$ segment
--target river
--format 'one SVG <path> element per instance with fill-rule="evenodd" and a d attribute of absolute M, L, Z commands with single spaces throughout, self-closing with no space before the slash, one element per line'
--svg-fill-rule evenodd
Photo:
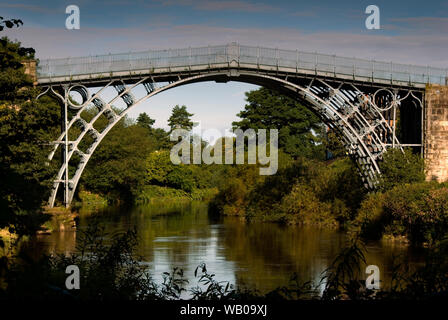
<path fill-rule="evenodd" d="M 193 275 L 195 269 L 202 261 L 206 264 L 208 270 L 216 275 L 216 279 L 228 281 L 239 286 L 254 288 L 263 293 L 281 286 L 287 285 L 291 276 L 296 272 L 301 282 L 312 280 L 315 284 L 319 283 L 323 272 L 330 264 L 334 258 L 347 243 L 347 237 L 343 232 L 312 227 L 286 226 L 270 223 L 247 223 L 236 217 L 213 217 L 207 213 L 207 204 L 200 202 L 167 202 L 141 205 L 130 208 L 117 207 L 107 208 L 95 214 L 81 210 L 79 228 L 83 230 L 96 215 L 109 233 L 136 227 L 139 237 L 138 254 L 142 256 L 155 280 L 160 282 L 162 272 L 170 271 L 175 267 L 182 268 L 191 286 L 198 284 Z M 384 240 L 367 243 L 366 261 L 368 265 L 377 265 L 380 269 L 382 285 L 387 287 L 391 273 L 393 257 L 400 256 L 411 265 L 421 264 L 423 257 L 422 249 L 417 250 L 396 242 Z M 39 235 L 36 244 L 40 252 L 53 253 L 70 253 L 74 251 L 78 234 L 75 230 L 69 230 L 54 232 L 50 235 Z"/>

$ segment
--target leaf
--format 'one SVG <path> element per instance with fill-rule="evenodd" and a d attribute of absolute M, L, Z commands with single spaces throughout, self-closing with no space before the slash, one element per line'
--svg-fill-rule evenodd
<path fill-rule="evenodd" d="M 7 28 L 12 28 L 14 26 L 13 22 L 12 22 L 8 20 L 7 21 L 6 19 L 5 24 Z"/>

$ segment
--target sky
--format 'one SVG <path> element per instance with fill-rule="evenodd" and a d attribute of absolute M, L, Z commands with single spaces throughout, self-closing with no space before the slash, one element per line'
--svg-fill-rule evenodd
<path fill-rule="evenodd" d="M 102 0 L 38 1 L 24 0 L 0 1 L 0 16 L 6 18 L 20 18 L 24 23 L 23 27 L 4 31 L 0 34 L 21 41 L 23 46 L 36 48 L 37 58 L 68 57 L 195 46 L 220 45 L 235 42 L 242 44 L 334 54 L 345 56 L 448 68 L 448 1 L 429 0 L 423 1 L 380 1 L 376 0 L 342 1 L 315 1 L 195 0 L 160 0 L 150 1 Z M 156 120 L 155 126 L 166 128 L 171 109 L 177 104 L 186 106 L 193 115 L 193 120 L 200 123 L 203 130 L 213 128 L 222 132 L 231 126 L 231 122 L 238 119 L 236 115 L 246 105 L 244 92 L 258 88 L 253 85 L 236 82 L 231 82 L 224 84 L 211 82 L 188 85 L 166 91 L 152 98 L 129 113 L 134 118 L 141 112 L 146 112 Z M 68 5 L 77 5 L 80 10 L 80 30 L 66 30 L 65 25 L 66 15 L 65 10 Z M 369 30 L 365 27 L 366 7 L 373 4 L 380 8 L 380 30 Z"/>

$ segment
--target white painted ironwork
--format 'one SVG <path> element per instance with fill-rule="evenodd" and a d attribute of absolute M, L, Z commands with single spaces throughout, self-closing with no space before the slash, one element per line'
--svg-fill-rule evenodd
<path fill-rule="evenodd" d="M 82 58 L 44 60 L 39 63 L 38 72 L 39 85 L 49 86 L 43 93 L 54 93 L 74 115 L 69 119 L 65 119 L 63 132 L 56 140 L 48 159 L 52 160 L 60 144 L 64 147 L 63 163 L 55 179 L 48 205 L 53 207 L 60 184 L 64 187 L 64 204 L 70 204 L 83 171 L 94 151 L 111 129 L 133 108 L 150 97 L 171 88 L 199 81 L 227 81 L 232 80 L 264 85 L 288 92 L 306 106 L 312 110 L 331 128 L 339 134 L 349 154 L 356 160 L 366 185 L 374 189 L 380 172 L 379 161 L 390 146 L 402 148 L 395 134 L 395 108 L 406 98 L 413 98 L 422 106 L 421 95 L 425 81 L 445 81 L 446 71 L 439 69 L 416 76 L 420 71 L 419 67 L 355 59 L 348 59 L 335 56 L 294 51 L 234 45 L 154 51 Z M 89 122 L 82 118 L 82 111 L 95 106 L 98 112 Z M 103 114 L 108 120 L 108 124 L 100 133 L 93 125 Z M 80 160 L 73 175 L 69 176 L 69 162 L 76 153 Z M 107 103 L 103 95 L 108 87 L 116 88 L 116 96 Z M 76 125 L 82 130 L 75 140 L 69 141 L 68 132 Z M 76 92 L 83 98 L 80 104 L 73 103 L 69 98 L 70 92 Z M 93 140 L 86 150 L 80 150 L 79 145 L 87 135 Z M 383 114 L 393 107 L 394 118 L 386 120 Z M 117 110 L 112 107 L 120 100 L 124 101 L 125 109 Z M 100 88 L 96 93 L 90 93 L 90 88 L 99 84 Z M 146 94 L 138 99 L 138 89 Z M 59 94 L 55 88 L 62 88 Z"/>
<path fill-rule="evenodd" d="M 73 81 L 108 77 L 114 74 L 140 74 L 153 72 L 159 69 L 169 69 L 176 72 L 180 68 L 186 68 L 190 69 L 197 67 L 217 68 L 233 61 L 241 67 L 282 70 L 294 70 L 306 73 L 313 72 L 317 75 L 331 75 L 337 78 L 366 80 L 381 83 L 387 82 L 391 83 L 420 85 L 428 83 L 445 84 L 448 77 L 448 69 L 439 68 L 344 57 L 326 54 L 248 46 L 232 43 L 227 45 L 163 50 L 153 50 L 141 52 L 56 59 L 40 59 L 37 69 L 38 82 L 42 84 L 49 83 Z"/>

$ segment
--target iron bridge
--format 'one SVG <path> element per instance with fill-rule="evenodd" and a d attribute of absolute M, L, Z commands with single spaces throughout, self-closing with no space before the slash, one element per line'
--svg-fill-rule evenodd
<path fill-rule="evenodd" d="M 380 171 L 379 163 L 388 148 L 414 147 L 423 151 L 423 116 L 425 88 L 428 83 L 447 84 L 448 69 L 418 66 L 343 57 L 315 53 L 248 46 L 232 43 L 228 45 L 162 50 L 72 58 L 40 60 L 37 67 L 37 83 L 44 89 L 40 95 L 51 94 L 59 98 L 62 105 L 62 130 L 48 158 L 51 162 L 59 148 L 62 154 L 61 165 L 54 182 L 48 206 L 54 206 L 58 191 L 62 193 L 63 202 L 67 206 L 72 202 L 81 174 L 95 150 L 110 130 L 130 111 L 142 102 L 161 92 L 184 85 L 204 81 L 228 82 L 237 81 L 268 87 L 289 95 L 317 114 L 324 123 L 338 134 L 348 153 L 355 159 L 367 188 L 374 188 Z M 94 107 L 98 113 L 90 120 L 83 119 L 83 110 Z M 100 131 L 93 126 L 99 118 L 105 116 L 108 120 L 107 126 Z M 75 154 L 79 160 L 75 172 L 70 172 L 69 165 Z M 115 96 L 111 99 L 105 99 L 105 91 L 114 88 Z M 70 97 L 75 91 L 83 100 L 75 104 Z M 78 133 L 76 138 L 68 139 L 76 127 Z M 89 147 L 81 148 L 80 143 L 88 140 Z M 402 142 L 396 138 L 399 127 Z M 123 106 L 119 111 L 115 106 L 120 102 Z M 396 123 L 399 115 L 400 127 Z"/>

